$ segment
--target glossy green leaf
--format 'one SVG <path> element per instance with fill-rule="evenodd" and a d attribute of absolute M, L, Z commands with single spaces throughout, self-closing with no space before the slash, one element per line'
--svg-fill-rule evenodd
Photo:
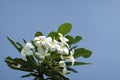
<path fill-rule="evenodd" d="M 82 37 L 80 36 L 76 36 L 74 40 L 74 44 L 78 43 L 81 39 L 82 41 Z"/>
<path fill-rule="evenodd" d="M 5 61 L 9 67 L 16 70 L 20 70 L 29 72 L 33 72 L 33 70 L 29 64 L 25 61 L 19 58 L 12 59 L 11 57 L 7 57 L 5 60 Z M 20 66 L 19 67 L 19 65 L 20 65 Z"/>
<path fill-rule="evenodd" d="M 7 37 L 7 38 L 14 47 L 20 52 L 21 52 L 21 48 L 19 47 L 18 46 L 11 38 Z"/>
<path fill-rule="evenodd" d="M 86 65 L 90 64 L 91 63 L 81 62 L 74 62 L 74 65 L 73 66 Z M 72 66 L 72 63 L 70 62 L 65 62 L 67 66 Z"/>
<path fill-rule="evenodd" d="M 68 43 L 70 45 L 78 43 L 81 39 L 82 41 L 82 37 L 78 36 L 77 35 L 74 39 L 72 36 L 68 35 L 65 37 L 70 40 L 66 43 Z"/>
<path fill-rule="evenodd" d="M 74 58 L 77 58 L 81 56 L 85 58 L 87 58 L 91 56 L 92 52 L 91 51 L 84 48 L 78 48 L 77 50 L 76 48 L 74 55 L 73 54 Z"/>
<path fill-rule="evenodd" d="M 54 39 L 58 40 L 58 33 L 54 31 L 50 32 L 48 35 L 48 37 L 52 37 Z"/>
<path fill-rule="evenodd" d="M 10 57 L 7 57 L 5 60 L 6 64 L 7 62 L 8 67 L 12 68 L 12 69 L 24 71 L 30 72 L 32 73 L 22 76 L 23 77 L 27 77 L 34 76 L 36 80 L 38 76 L 40 80 L 43 80 L 43 75 L 45 75 L 51 78 L 51 80 L 70 80 L 62 73 L 63 67 L 61 67 L 60 68 L 59 63 L 62 59 L 61 60 L 61 55 L 63 56 L 63 58 L 70 55 L 71 54 L 67 55 L 64 55 L 60 54 L 59 55 L 57 50 L 55 51 L 51 51 L 51 50 L 47 52 L 51 55 L 49 56 L 45 56 L 45 59 L 41 59 L 40 56 L 35 54 L 35 52 L 38 52 L 38 48 L 35 44 L 34 40 L 32 41 L 31 39 L 31 42 L 35 49 L 32 49 L 32 50 L 34 54 L 32 55 L 27 55 L 25 60 L 24 60 L 21 58 L 14 58 L 14 59 Z M 75 44 L 79 42 L 83 39 L 82 38 L 81 36 L 72 37 L 74 36 L 66 35 L 67 34 L 71 31 L 72 27 L 73 26 L 69 23 L 65 23 L 61 25 L 60 25 L 57 31 L 58 32 L 53 31 L 49 33 L 47 37 L 51 37 L 59 42 L 60 42 L 60 39 L 58 33 L 60 33 L 65 37 L 70 40 L 67 42 L 69 46 L 69 51 L 72 51 L 70 50 L 75 49 L 74 55 L 73 55 L 75 59 L 79 57 L 83 57 L 86 58 L 90 57 L 92 53 L 91 51 L 84 48 L 76 48 L 79 46 Z M 11 39 L 8 36 L 7 38 L 18 51 L 21 52 L 22 48 L 23 48 L 22 44 L 18 43 L 20 42 L 15 42 Z M 67 69 L 68 70 L 76 73 L 77 71 L 74 69 L 69 67 L 73 65 L 72 64 L 72 62 L 66 62 L 65 60 L 65 62 Z M 74 62 L 74 65 L 73 66 L 84 65 L 89 64 L 91 63 L 81 62 Z M 42 32 L 36 32 L 34 36 L 34 37 L 43 36 Z M 24 39 L 23 38 L 24 43 L 26 43 L 28 42 Z M 41 46 L 45 49 L 47 47 Z M 46 78 L 45 80 L 47 80 Z"/>
<path fill-rule="evenodd" d="M 72 28 L 72 25 L 69 23 L 65 23 L 61 25 L 60 26 L 57 31 L 57 32 L 62 34 L 63 35 L 64 35 L 70 32 Z"/>
<path fill-rule="evenodd" d="M 43 35 L 42 32 L 36 32 L 34 36 L 35 37 L 42 36 Z"/>

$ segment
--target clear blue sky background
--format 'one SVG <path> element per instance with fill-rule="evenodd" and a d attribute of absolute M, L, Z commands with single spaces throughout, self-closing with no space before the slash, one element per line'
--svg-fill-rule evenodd
<path fill-rule="evenodd" d="M 88 59 L 85 59 L 81 58 L 78 60 L 83 61 L 91 62 L 94 64 L 90 65 L 82 66 L 78 67 L 74 67 L 75 69 L 79 71 L 79 72 L 75 74 L 73 73 L 67 76 L 72 80 L 120 80 L 120 0 L 56 0 L 4 0 L 0 0 L 0 80 L 29 80 L 33 78 L 29 78 L 21 79 L 20 76 L 27 73 L 25 73 L 20 71 L 16 71 L 9 68 L 7 66 L 4 60 L 5 57 L 10 56 L 14 58 L 20 56 L 16 49 L 10 44 L 6 38 L 7 35 L 16 41 L 22 42 L 23 37 L 24 38 L 28 40 L 33 39 L 33 36 L 36 31 L 40 31 L 44 33 L 46 36 L 50 31 L 55 30 L 57 30 L 58 26 L 64 22 L 68 22 L 72 23 L 73 27 L 73 28 L 70 34 L 74 36 L 75 35 L 80 35 L 84 38 L 83 39 L 80 44 L 80 47 L 84 47 L 93 51 L 93 55 Z"/>

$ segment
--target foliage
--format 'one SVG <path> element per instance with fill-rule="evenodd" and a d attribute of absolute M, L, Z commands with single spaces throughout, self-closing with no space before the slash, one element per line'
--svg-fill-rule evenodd
<path fill-rule="evenodd" d="M 76 45 L 82 40 L 82 37 L 80 36 L 73 37 L 73 36 L 67 34 L 71 31 L 72 27 L 73 26 L 69 23 L 65 23 L 61 25 L 60 25 L 57 31 L 58 32 L 54 31 L 50 32 L 47 37 L 42 34 L 44 33 L 40 32 L 36 32 L 34 36 L 34 40 L 31 40 L 31 43 L 28 42 L 24 39 L 23 38 L 24 45 L 23 45 L 18 42 L 13 41 L 11 38 L 7 37 L 7 38 L 11 43 L 21 54 L 21 58 L 11 58 L 10 56 L 5 59 L 5 61 L 9 67 L 15 70 L 19 70 L 27 72 L 29 72 L 29 74 L 25 75 L 22 76 L 22 78 L 31 76 L 35 77 L 34 80 L 49 80 L 47 79 L 56 80 L 69 80 L 65 75 L 69 74 L 70 72 L 71 71 L 76 73 L 77 71 L 74 69 L 69 67 L 74 66 L 76 66 L 89 64 L 91 63 L 81 62 L 76 61 L 76 57 L 77 58 L 81 57 L 86 58 L 90 57 L 92 53 L 91 51 L 84 48 L 80 48 Z M 48 76 L 48 78 L 46 79 L 44 79 L 44 76 Z"/>

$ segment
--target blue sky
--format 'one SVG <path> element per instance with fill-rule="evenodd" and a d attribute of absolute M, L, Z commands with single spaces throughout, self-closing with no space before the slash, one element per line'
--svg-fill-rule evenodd
<path fill-rule="evenodd" d="M 60 1 L 52 0 L 49 1 L 45 0 L 0 0 L 0 79 L 3 80 L 29 80 L 33 78 L 29 78 L 21 79 L 20 76 L 27 73 L 25 73 L 20 71 L 16 71 L 9 68 L 7 66 L 4 60 L 5 57 L 10 56 L 14 58 L 16 57 L 20 57 L 19 53 L 15 49 L 8 41 L 6 38 L 7 35 L 16 41 L 22 42 L 23 37 L 24 38 L 29 41 L 31 39 L 33 39 L 34 34 L 36 31 L 40 31 L 44 33 L 46 36 L 50 31 L 55 30 L 57 30 L 58 26 L 63 23 L 68 22 L 70 22 L 73 26 L 73 28 L 70 34 L 74 36 L 76 35 L 80 35 L 84 38 L 83 39 L 80 43 L 80 47 L 84 47 L 93 51 L 93 55 L 88 59 L 86 59 L 80 58 L 79 61 L 85 61 L 94 63 L 91 65 L 82 66 L 78 67 L 73 67 L 80 72 L 76 73 L 77 74 L 71 73 L 71 74 L 67 76 L 72 80 L 119 80 L 120 78 L 119 73 L 120 75 L 120 68 L 119 70 L 120 64 L 120 57 L 119 59 L 120 53 L 120 46 L 119 48 L 120 42 L 120 1 L 118 0 L 65 0 L 58 0 Z"/>

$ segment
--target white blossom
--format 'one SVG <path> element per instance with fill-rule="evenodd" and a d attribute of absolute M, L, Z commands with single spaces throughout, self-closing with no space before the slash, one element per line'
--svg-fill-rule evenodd
<path fill-rule="evenodd" d="M 34 38 L 35 44 L 37 46 L 41 46 L 41 45 L 45 46 L 46 41 L 45 43 L 46 39 L 46 37 L 44 36 L 39 36 Z"/>
<path fill-rule="evenodd" d="M 70 52 L 70 55 L 64 58 L 67 60 L 73 63 L 72 64 L 73 66 L 75 61 L 76 61 L 74 57 L 73 58 L 74 50 L 73 48 Z"/>
<path fill-rule="evenodd" d="M 47 56 L 48 51 L 48 47 L 46 45 L 46 37 L 44 36 L 39 36 L 34 38 L 35 44 L 37 46 L 37 50 L 38 50 L 40 54 L 40 58 L 43 58 L 44 60 L 45 56 Z"/>
<path fill-rule="evenodd" d="M 69 49 L 69 45 L 66 43 L 70 40 L 66 38 L 60 33 L 57 34 L 61 36 L 59 37 L 62 43 L 65 44 Z"/>
<path fill-rule="evenodd" d="M 63 43 L 59 43 L 59 46 L 57 46 L 57 52 L 61 54 L 67 54 L 68 55 L 69 54 L 69 50 Z"/>
<path fill-rule="evenodd" d="M 57 34 L 61 36 L 60 37 L 61 42 L 66 42 L 70 41 L 66 38 L 60 33 Z"/>
<path fill-rule="evenodd" d="M 67 74 L 68 73 L 66 65 L 64 61 L 60 61 L 59 64 L 61 68 L 62 66 L 63 70 L 63 74 Z"/>
<path fill-rule="evenodd" d="M 49 47 L 50 51 L 55 51 L 57 49 L 58 43 L 55 39 L 53 41 L 51 37 L 48 37 L 46 40 L 46 46 Z"/>
<path fill-rule="evenodd" d="M 43 59 L 46 58 L 44 57 L 49 55 L 48 52 L 48 48 L 43 46 L 39 46 L 38 49 L 39 53 L 40 52 L 42 58 L 43 56 Z"/>
<path fill-rule="evenodd" d="M 39 52 L 35 52 L 35 56 L 36 56 L 40 59 L 38 60 L 40 64 L 41 63 L 42 63 L 45 57 L 46 56 L 44 56 Z"/>
<path fill-rule="evenodd" d="M 23 49 L 21 51 L 22 58 L 25 59 L 26 57 L 26 55 L 32 55 L 33 53 L 32 49 L 35 47 L 30 43 L 26 43 L 23 47 Z"/>
<path fill-rule="evenodd" d="M 35 52 L 35 55 L 41 59 L 44 59 L 44 56 L 41 55 L 40 52 Z"/>

